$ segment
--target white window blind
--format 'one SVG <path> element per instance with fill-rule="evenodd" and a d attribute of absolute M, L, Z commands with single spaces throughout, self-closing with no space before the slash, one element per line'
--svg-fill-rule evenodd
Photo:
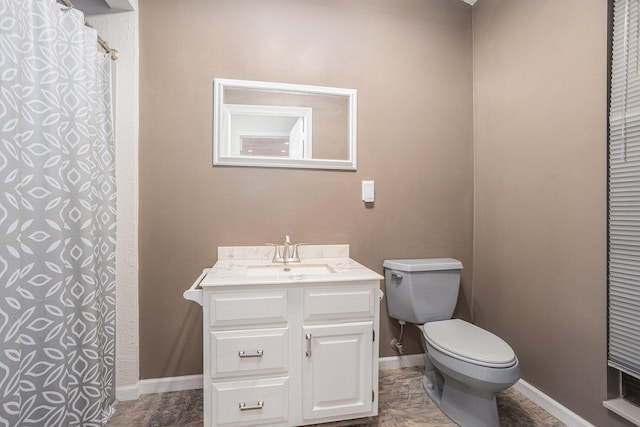
<path fill-rule="evenodd" d="M 615 0 L 614 7 L 613 39 L 609 125 L 609 349 L 608 353 L 609 365 L 640 379 L 640 60 L 640 0 Z"/>

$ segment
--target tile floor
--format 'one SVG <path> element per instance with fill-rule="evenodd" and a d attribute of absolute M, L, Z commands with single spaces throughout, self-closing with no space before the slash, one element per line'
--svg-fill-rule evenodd
<path fill-rule="evenodd" d="M 433 404 L 422 389 L 422 367 L 380 371 L 379 417 L 324 424 L 321 427 L 412 427 L 416 426 L 427 427 L 455 427 L 456 425 Z M 106 427 L 158 427 L 163 426 L 180 427 L 203 427 L 203 403 L 202 390 L 188 390 L 184 391 L 142 395 L 137 401 L 118 402 L 116 412 Z M 501 426 L 518 427 L 536 426 L 560 427 L 565 425 L 512 388 L 498 395 L 498 403 Z"/>

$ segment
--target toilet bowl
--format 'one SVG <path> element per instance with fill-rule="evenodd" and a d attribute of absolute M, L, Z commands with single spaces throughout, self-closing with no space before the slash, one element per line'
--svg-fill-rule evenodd
<path fill-rule="evenodd" d="M 459 319 L 451 319 L 457 300 L 462 262 L 448 258 L 433 259 L 405 259 L 384 261 L 388 311 L 391 317 L 415 324 L 420 329 L 423 346 L 427 355 L 423 385 L 428 395 L 443 412 L 462 427 L 500 427 L 495 394 L 512 386 L 520 377 L 519 363 L 515 353 L 505 341 L 488 331 Z"/>
<path fill-rule="evenodd" d="M 458 319 L 452 319 L 419 325 L 422 341 L 427 354 L 423 384 L 425 390 L 437 406 L 454 421 L 462 426 L 494 427 L 499 425 L 497 406 L 495 395 L 513 385 L 520 377 L 520 370 L 518 360 L 510 346 L 500 338 L 474 325 Z"/>

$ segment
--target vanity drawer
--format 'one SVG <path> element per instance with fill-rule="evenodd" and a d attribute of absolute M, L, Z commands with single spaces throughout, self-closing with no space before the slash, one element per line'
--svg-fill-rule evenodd
<path fill-rule="evenodd" d="M 287 328 L 239 330 L 229 331 L 214 331 L 210 333 L 211 338 L 210 342 L 211 348 L 210 366 L 211 378 L 217 378 L 238 375 L 258 375 L 286 373 L 288 369 L 288 353 L 289 345 Z"/>
<path fill-rule="evenodd" d="M 286 422 L 288 418 L 288 378 L 274 378 L 261 380 L 218 383 L 212 383 L 212 407 L 217 409 L 213 414 L 217 426 L 243 426 L 282 422 Z"/>
<path fill-rule="evenodd" d="M 209 296 L 209 325 L 214 326 L 253 324 L 287 322 L 287 291 L 268 291 L 262 292 L 258 291 L 256 292 L 220 293 L 214 293 Z"/>
<path fill-rule="evenodd" d="M 304 291 L 304 320 L 308 321 L 330 319 L 353 319 L 370 318 L 374 316 L 375 310 L 375 289 L 372 287 L 358 287 L 360 288 L 318 289 L 309 289 Z"/>

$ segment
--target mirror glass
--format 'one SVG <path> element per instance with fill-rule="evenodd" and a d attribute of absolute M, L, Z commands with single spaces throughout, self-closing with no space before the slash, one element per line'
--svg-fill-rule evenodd
<path fill-rule="evenodd" d="M 214 79 L 214 165 L 333 169 L 356 170 L 356 90 L 348 89 L 290 84 L 222 79 Z"/>

